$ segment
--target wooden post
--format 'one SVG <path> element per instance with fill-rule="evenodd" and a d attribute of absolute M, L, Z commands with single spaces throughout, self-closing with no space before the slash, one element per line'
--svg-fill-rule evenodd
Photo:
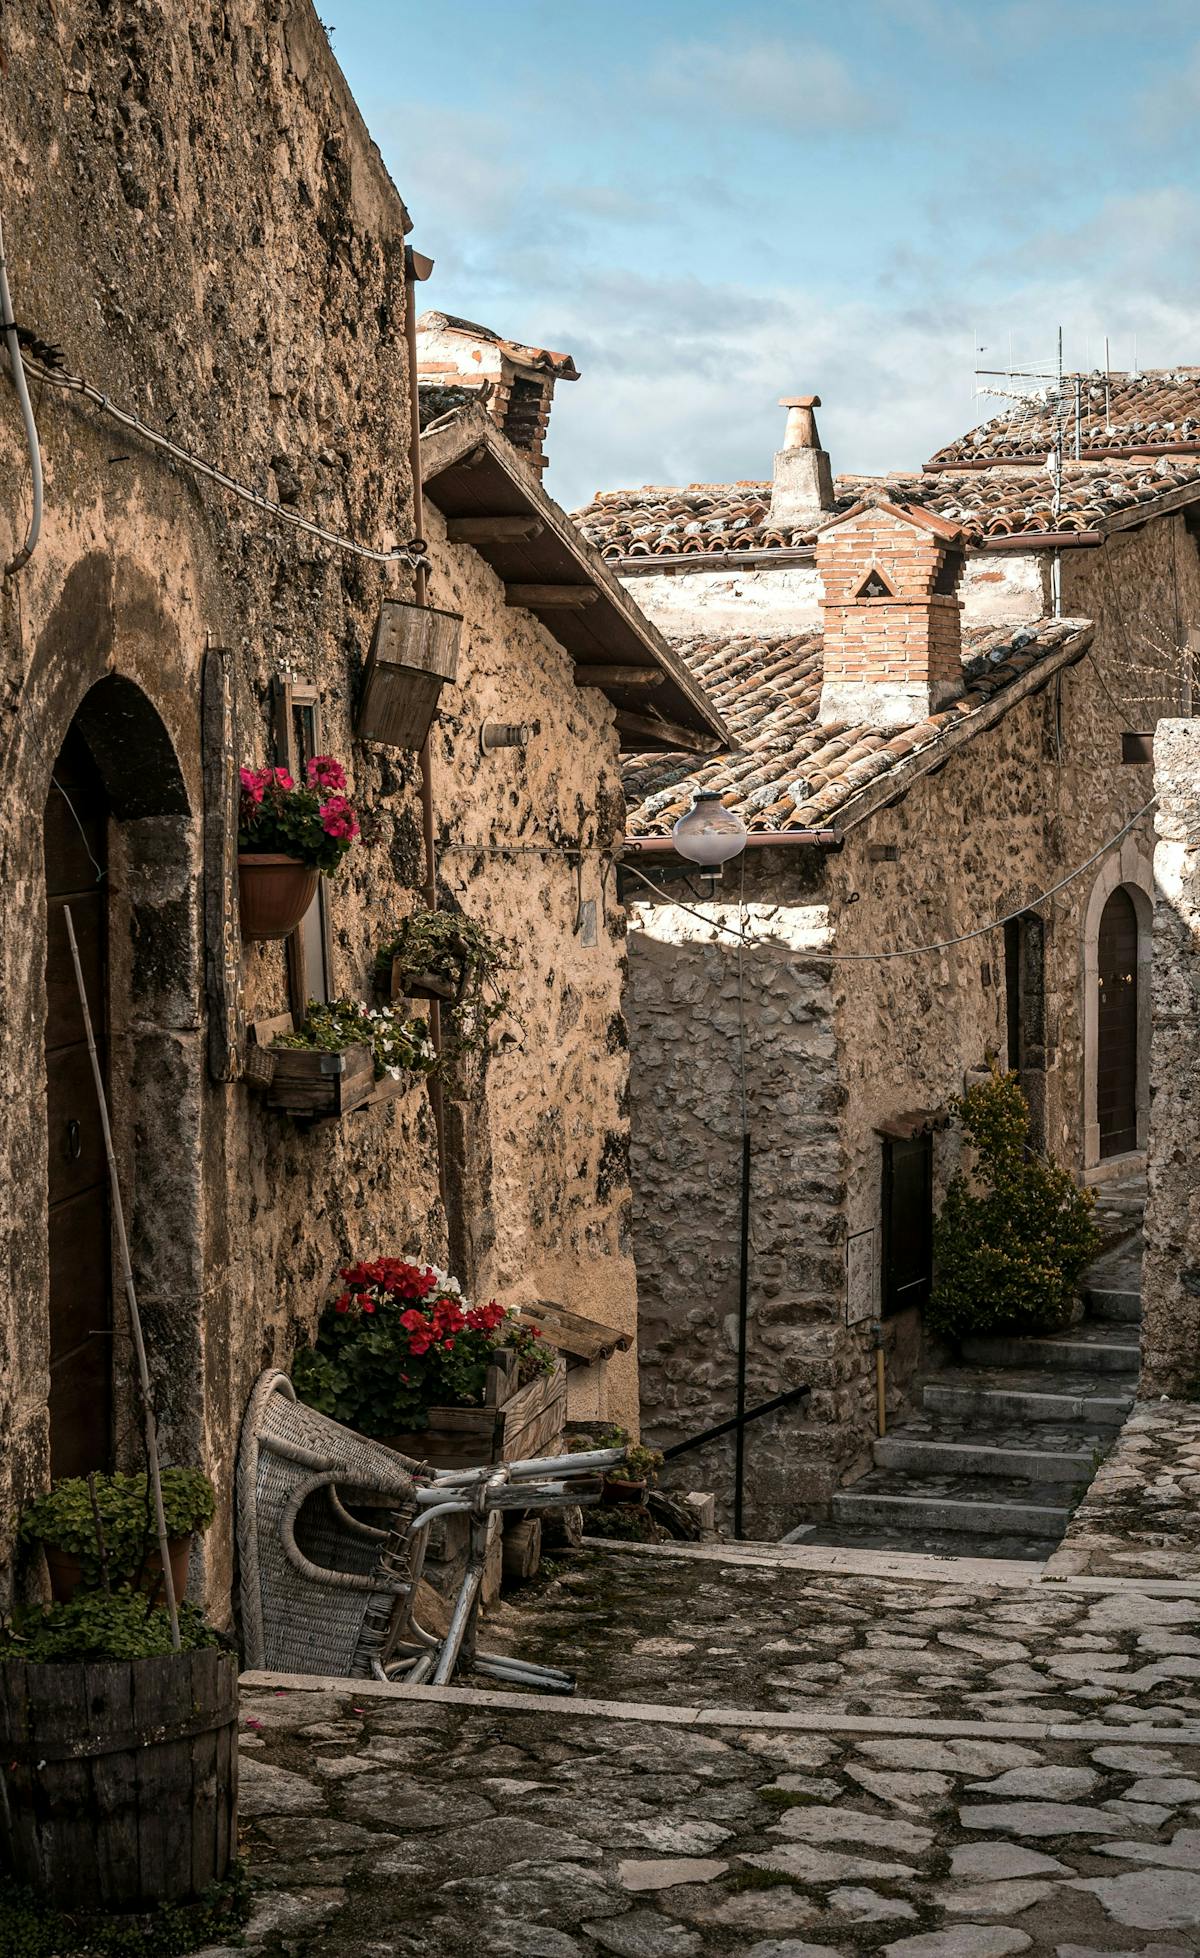
<path fill-rule="evenodd" d="M 156 1430 L 148 1368 L 125 1225 L 106 1097 L 74 929 L 69 904 L 63 910 L 96 1092 L 111 1187 L 114 1221 L 137 1361 L 143 1408 L 148 1475 L 153 1497 L 164 1592 L 170 1623 L 172 1648 L 177 1652 L 182 1650 L 163 1502 Z"/>

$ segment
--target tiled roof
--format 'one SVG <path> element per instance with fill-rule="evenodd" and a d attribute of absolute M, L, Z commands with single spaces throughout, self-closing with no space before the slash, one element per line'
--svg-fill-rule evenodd
<path fill-rule="evenodd" d="M 946 709 L 917 726 L 897 731 L 846 725 L 820 727 L 816 719 L 822 680 L 822 635 L 819 629 L 784 637 L 700 637 L 677 643 L 676 650 L 707 692 L 737 739 L 738 748 L 697 762 L 694 756 L 655 754 L 630 759 L 623 770 L 630 836 L 666 835 L 700 789 L 717 790 L 755 831 L 819 828 L 827 825 L 852 795 L 917 751 L 944 737 L 972 713 L 1086 627 L 1083 620 L 1044 620 L 1018 628 L 963 628 L 965 693 Z"/>
<path fill-rule="evenodd" d="M 1054 512 L 1052 479 L 1044 467 L 874 476 L 841 475 L 835 480 L 835 515 L 843 515 L 859 501 L 881 500 L 918 505 L 963 527 L 972 542 L 1008 535 L 1089 531 L 1171 491 L 1194 485 L 1200 498 L 1200 456 L 1141 461 L 1066 464 L 1058 514 Z M 678 556 L 797 548 L 811 543 L 816 529 L 772 526 L 768 521 L 770 483 L 744 483 L 600 492 L 574 519 L 606 558 Z"/>
<path fill-rule="evenodd" d="M 1097 372 L 1064 376 L 1061 401 L 1065 454 L 1073 455 L 1076 442 L 1076 388 L 1079 399 L 1078 437 L 1080 451 L 1140 453 L 1184 446 L 1200 453 L 1200 368 L 1187 367 L 1136 374 Z M 1004 410 L 938 451 L 927 466 L 941 468 L 969 463 L 1003 463 L 1009 460 L 1044 460 L 1055 444 L 1059 397 L 1056 383 L 1033 397 L 1009 404 Z"/>

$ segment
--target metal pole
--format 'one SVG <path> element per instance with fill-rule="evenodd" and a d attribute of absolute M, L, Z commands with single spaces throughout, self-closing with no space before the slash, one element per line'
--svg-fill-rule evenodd
<path fill-rule="evenodd" d="M 156 1428 L 148 1367 L 125 1226 L 124 1215 L 106 1098 L 70 908 L 65 904 L 63 909 L 97 1098 L 112 1195 L 114 1220 L 138 1368 L 143 1407 L 148 1474 L 153 1497 L 164 1593 L 169 1617 L 172 1649 L 181 1650 L 177 1607 L 171 1570 L 161 1484 Z"/>
<path fill-rule="evenodd" d="M 736 1405 L 734 1516 L 734 1537 L 743 1538 L 743 1515 L 746 1387 L 748 1324 L 748 1279 L 750 1210 L 751 1139 L 748 1129 L 744 1129 L 742 1138 L 740 1244 Z"/>

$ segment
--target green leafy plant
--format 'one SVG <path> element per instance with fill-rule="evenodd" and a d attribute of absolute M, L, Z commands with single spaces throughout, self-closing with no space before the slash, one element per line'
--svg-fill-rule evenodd
<path fill-rule="evenodd" d="M 87 1909 L 69 1912 L 49 1906 L 44 1900 L 0 1875 L 0 1951 L 8 1958 L 121 1958 L 177 1958 L 202 1948 L 240 1942 L 240 1933 L 250 1914 L 253 1895 L 240 1866 L 226 1881 L 207 1890 L 195 1903 L 160 1906 L 147 1913 L 108 1913 Z"/>
<path fill-rule="evenodd" d="M 539 1335 L 494 1300 L 476 1308 L 469 1305 L 455 1279 L 435 1267 L 384 1257 L 341 1269 L 342 1289 L 331 1299 L 319 1322 L 315 1346 L 299 1351 L 292 1371 L 297 1390 L 308 1404 L 365 1434 L 381 1438 L 427 1428 L 431 1406 L 482 1406 L 487 1374 L 501 1347 L 516 1351 L 518 1383 L 552 1371 L 556 1356 Z"/>
<path fill-rule="evenodd" d="M 405 1072 L 429 1074 L 438 1066 L 427 1022 L 420 1018 L 405 1019 L 387 1007 L 369 1008 L 345 998 L 326 1004 L 310 1001 L 303 1025 L 292 1033 L 276 1035 L 273 1047 L 340 1053 L 355 1045 L 364 1045 L 372 1049 L 376 1079 L 387 1075 L 396 1080 Z"/>
<path fill-rule="evenodd" d="M 631 1443 L 628 1431 L 619 1426 L 613 1426 L 596 1436 L 576 1435 L 568 1443 L 568 1452 L 576 1453 L 625 1448 L 625 1461 L 611 1472 L 612 1479 L 621 1481 L 654 1483 L 665 1459 L 662 1453 L 639 1443 Z"/>
<path fill-rule="evenodd" d="M 37 1664 L 136 1659 L 167 1654 L 172 1650 L 169 1616 L 164 1606 L 154 1605 L 144 1593 L 126 1588 L 108 1594 L 102 1591 L 79 1592 L 70 1602 L 24 1613 L 0 1630 L 0 1658 Z M 178 1609 L 182 1650 L 192 1651 L 223 1643 L 219 1634 L 207 1625 L 198 1609 L 184 1600 Z"/>
<path fill-rule="evenodd" d="M 1078 1275 L 1099 1250 L 1100 1235 L 1093 1220 L 1092 1193 L 1079 1191 L 1065 1170 L 1033 1152 L 1028 1142 L 1029 1108 L 1016 1077 L 993 1067 L 989 1079 L 971 1087 L 955 1107 L 976 1160 L 972 1180 L 960 1173 L 952 1179 L 934 1230 L 935 1284 L 926 1317 L 932 1329 L 955 1341 L 969 1334 L 1007 1328 L 1050 1329 L 1063 1326 L 1071 1317 Z"/>
<path fill-rule="evenodd" d="M 110 1581 L 114 1585 L 136 1582 L 148 1554 L 157 1551 L 157 1528 L 145 1473 L 131 1476 L 117 1474 L 92 1477 Z M 101 1563 L 91 1494 L 86 1479 L 72 1478 L 61 1481 L 26 1507 L 19 1523 L 19 1539 L 25 1546 L 40 1543 L 79 1558 L 84 1584 L 93 1587 L 101 1581 Z M 200 1470 L 167 1467 L 161 1475 L 164 1510 L 168 1538 L 182 1538 L 207 1529 L 214 1513 L 214 1490 Z"/>
<path fill-rule="evenodd" d="M 486 1050 L 492 1026 L 510 1007 L 511 995 L 502 978 L 514 963 L 512 950 L 463 913 L 418 910 L 402 921 L 396 932 L 381 945 L 376 957 L 376 983 L 384 990 L 390 985 L 394 962 L 403 988 L 429 978 L 449 988 L 449 997 L 441 1010 L 445 1052 L 457 1055 Z"/>
<path fill-rule="evenodd" d="M 334 874 L 361 830 L 355 812 L 345 795 L 346 777 L 340 763 L 324 754 L 308 761 L 305 785 L 297 784 L 285 768 L 240 769 L 238 849 L 245 853 L 275 853 L 295 857 L 328 876 Z"/>

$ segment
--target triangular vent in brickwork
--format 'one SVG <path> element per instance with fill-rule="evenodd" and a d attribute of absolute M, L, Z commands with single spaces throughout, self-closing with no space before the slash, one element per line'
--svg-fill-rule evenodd
<path fill-rule="evenodd" d="M 853 599 L 892 597 L 897 596 L 894 586 L 877 567 L 872 566 L 853 593 Z"/>

